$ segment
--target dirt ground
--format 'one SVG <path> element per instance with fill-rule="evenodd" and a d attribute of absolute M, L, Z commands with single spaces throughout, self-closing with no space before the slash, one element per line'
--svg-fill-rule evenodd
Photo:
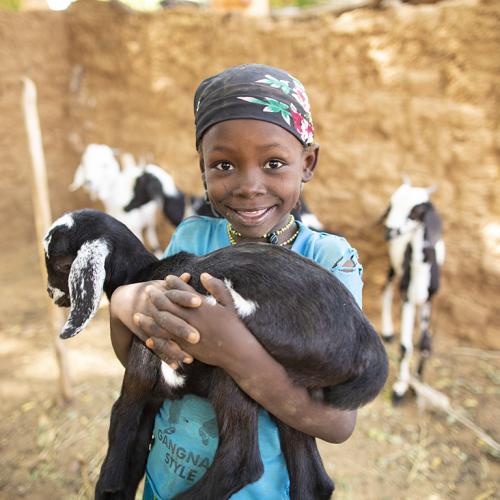
<path fill-rule="evenodd" d="M 37 267 L 37 257 L 26 250 L 7 257 L 0 271 L 0 282 L 9 284 L 8 294 L 3 287 L 0 305 L 0 480 L 0 499 L 90 499 L 105 450 L 109 413 L 120 387 L 122 369 L 112 353 L 108 337 L 107 310 L 102 308 L 85 333 L 66 343 L 75 395 L 72 404 L 62 405 L 58 396 L 57 372 L 52 339 L 47 320 L 47 301 Z M 426 499 L 431 500 L 447 499 L 482 500 L 500 498 L 500 458 L 469 429 L 443 414 L 428 410 L 420 413 L 413 398 L 400 408 L 393 408 L 390 402 L 390 387 L 389 383 L 382 395 L 360 411 L 357 428 L 350 440 L 342 445 L 319 444 L 328 470 L 338 486 L 335 498 L 342 500 Z M 454 408 L 459 409 L 496 440 L 500 440 L 499 418 L 500 388 L 500 356 L 498 352 L 484 352 L 458 343 L 439 331 L 434 355 L 429 362 L 426 380 L 435 388 L 448 395 Z M 389 382 L 393 381 L 397 350 L 396 345 L 390 345 L 389 352 L 392 367 Z"/>

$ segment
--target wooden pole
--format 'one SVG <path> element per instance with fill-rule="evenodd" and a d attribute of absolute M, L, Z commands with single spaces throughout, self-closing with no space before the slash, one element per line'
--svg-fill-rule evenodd
<path fill-rule="evenodd" d="M 37 109 L 37 93 L 35 84 L 30 78 L 23 78 L 24 88 L 22 103 L 33 171 L 32 180 L 32 197 L 37 239 L 37 245 L 40 269 L 44 284 L 47 280 L 44 251 L 42 243 L 43 238 L 50 227 L 52 219 L 51 215 L 46 170 L 39 119 Z M 55 340 L 55 349 L 59 372 L 59 383 L 61 396 L 66 403 L 73 398 L 73 393 L 70 380 L 68 364 L 68 358 L 66 350 L 59 335 L 64 319 L 62 310 L 48 299 L 47 303 L 51 326 L 56 333 Z"/>

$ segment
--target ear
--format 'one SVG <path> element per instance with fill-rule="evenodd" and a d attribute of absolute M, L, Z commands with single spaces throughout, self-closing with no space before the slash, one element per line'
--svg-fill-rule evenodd
<path fill-rule="evenodd" d="M 201 174 L 201 177 L 205 192 L 207 190 L 206 174 L 205 169 L 204 162 L 201 151 L 200 149 L 199 154 L 199 166 Z"/>
<path fill-rule="evenodd" d="M 82 165 L 81 166 L 80 164 L 75 173 L 73 181 L 69 186 L 69 190 L 73 192 L 82 187 L 85 181 L 85 176 L 84 169 Z"/>
<path fill-rule="evenodd" d="M 313 144 L 308 146 L 304 149 L 303 158 L 303 167 L 302 182 L 306 183 L 310 181 L 312 177 L 318 161 L 319 155 L 319 145 Z"/>
<path fill-rule="evenodd" d="M 88 323 L 96 313 L 101 297 L 106 276 L 105 265 L 106 259 L 110 252 L 107 242 L 103 239 L 83 243 L 72 264 L 68 279 L 71 307 L 69 316 L 59 336 L 64 339 L 72 337 L 80 332 Z"/>

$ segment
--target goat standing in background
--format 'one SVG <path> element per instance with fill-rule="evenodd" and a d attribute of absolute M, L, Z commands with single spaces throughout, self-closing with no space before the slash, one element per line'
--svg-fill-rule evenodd
<path fill-rule="evenodd" d="M 74 191 L 82 187 L 87 191 L 93 200 L 98 199 L 103 203 L 106 212 L 122 222 L 143 242 L 143 232 L 152 251 L 157 255 L 162 253 L 156 230 L 156 215 L 158 208 L 158 200 L 152 199 L 133 210 L 126 211 L 125 207 L 133 197 L 135 185 L 143 173 L 143 169 L 136 165 L 131 155 L 123 155 L 125 169 L 121 170 L 113 149 L 106 145 L 98 144 L 91 144 L 86 147 L 69 189 Z M 169 185 L 166 179 L 162 179 L 165 191 L 174 194 L 176 188 L 172 179 Z"/>
<path fill-rule="evenodd" d="M 410 374 L 410 366 L 413 350 L 413 331 L 417 306 L 420 314 L 419 326 L 420 330 L 419 350 L 420 356 L 417 371 L 418 377 L 422 375 L 425 360 L 431 353 L 431 335 L 429 329 L 431 313 L 431 299 L 439 288 L 440 268 L 444 261 L 445 247 L 442 238 L 442 221 L 430 200 L 431 188 L 412 187 L 407 180 L 392 195 L 390 204 L 384 216 L 385 235 L 389 248 L 390 266 L 386 284 L 384 288 L 381 320 L 383 340 L 389 341 L 393 339 L 394 333 L 392 318 L 393 284 L 394 279 L 398 278 L 402 302 L 400 338 L 401 354 L 398 377 L 393 387 L 392 399 L 397 404 L 404 396 L 409 388 Z"/>

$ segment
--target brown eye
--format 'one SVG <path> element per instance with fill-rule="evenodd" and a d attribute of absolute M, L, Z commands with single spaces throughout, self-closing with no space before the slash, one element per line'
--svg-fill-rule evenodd
<path fill-rule="evenodd" d="M 230 162 L 222 161 L 224 162 L 219 162 L 219 163 L 215 165 L 216 170 L 229 171 L 233 169 L 233 167 Z"/>
<path fill-rule="evenodd" d="M 272 170 L 281 168 L 284 164 L 284 162 L 276 159 L 271 159 L 273 160 L 269 160 L 265 165 L 265 168 L 273 169 Z"/>

